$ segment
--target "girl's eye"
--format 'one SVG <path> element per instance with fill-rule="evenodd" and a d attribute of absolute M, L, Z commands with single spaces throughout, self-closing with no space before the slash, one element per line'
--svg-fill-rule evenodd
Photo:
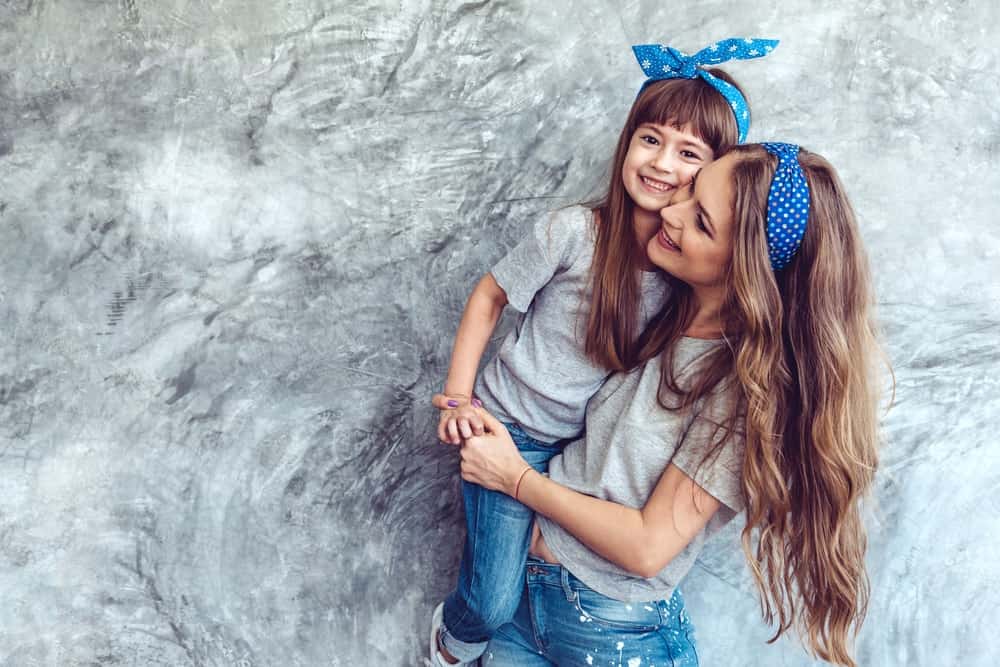
<path fill-rule="evenodd" d="M 658 145 L 658 141 L 655 137 L 648 135 L 644 135 L 640 138 L 645 142 L 652 145 Z"/>
<path fill-rule="evenodd" d="M 699 155 L 693 152 L 688 150 L 682 151 L 682 156 L 688 159 L 700 161 L 701 159 Z"/>

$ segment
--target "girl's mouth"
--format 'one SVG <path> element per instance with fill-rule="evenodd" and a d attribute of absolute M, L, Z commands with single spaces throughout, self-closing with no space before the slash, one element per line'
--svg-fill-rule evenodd
<path fill-rule="evenodd" d="M 674 189 L 674 186 L 667 183 L 650 179 L 644 176 L 640 176 L 641 180 L 648 189 L 660 194 L 666 193 Z"/>
<path fill-rule="evenodd" d="M 673 242 L 667 234 L 665 229 L 661 228 L 660 232 L 656 236 L 657 242 L 665 249 L 672 252 L 680 253 L 682 248 Z"/>

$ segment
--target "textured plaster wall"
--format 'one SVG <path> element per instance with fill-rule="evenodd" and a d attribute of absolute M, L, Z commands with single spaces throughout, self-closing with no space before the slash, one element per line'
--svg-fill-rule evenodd
<path fill-rule="evenodd" d="M 627 47 L 634 42 L 667 41 L 689 51 L 731 34 L 781 38 L 771 58 L 729 67 L 747 87 L 756 113 L 751 139 L 793 139 L 829 157 L 849 185 L 875 268 L 888 349 L 897 375 L 896 405 L 885 417 L 886 445 L 871 526 L 872 605 L 858 648 L 862 665 L 995 665 L 1000 602 L 1000 374 L 999 51 L 1000 7 L 993 0 L 790 2 L 507 2 L 271 0 L 11 0 L 0 4 L 0 525 L 0 659 L 3 665 L 419 665 L 430 610 L 453 582 L 462 531 L 454 455 L 435 441 L 429 397 L 443 379 L 454 329 L 469 288 L 541 211 L 581 199 L 597 189 L 641 74 Z M 771 645 L 732 533 L 712 546 L 684 586 L 699 633 L 703 665 L 812 665 L 794 640 Z"/>

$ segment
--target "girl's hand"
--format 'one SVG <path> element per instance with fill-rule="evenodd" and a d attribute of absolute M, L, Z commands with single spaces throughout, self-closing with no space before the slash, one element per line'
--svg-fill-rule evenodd
<path fill-rule="evenodd" d="M 502 492 L 514 497 L 518 479 L 528 465 L 517 449 L 506 429 L 496 418 L 483 410 L 481 414 L 488 434 L 466 438 L 461 448 L 461 475 L 464 480 L 478 484 L 485 488 Z"/>
<path fill-rule="evenodd" d="M 438 437 L 443 442 L 455 445 L 460 445 L 463 439 L 484 434 L 484 423 L 480 413 L 482 404 L 476 399 L 471 399 L 465 395 L 436 394 L 432 400 L 434 406 L 441 410 L 438 429 Z"/>

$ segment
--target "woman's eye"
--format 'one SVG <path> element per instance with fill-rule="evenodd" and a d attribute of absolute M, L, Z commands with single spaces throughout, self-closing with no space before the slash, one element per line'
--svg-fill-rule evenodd
<path fill-rule="evenodd" d="M 696 216 L 696 225 L 699 230 L 703 232 L 707 235 L 711 236 L 709 231 L 703 220 L 702 216 L 699 212 Z"/>
<path fill-rule="evenodd" d="M 642 136 L 642 141 L 652 145 L 658 145 L 658 141 L 654 136 L 647 135 Z"/>

